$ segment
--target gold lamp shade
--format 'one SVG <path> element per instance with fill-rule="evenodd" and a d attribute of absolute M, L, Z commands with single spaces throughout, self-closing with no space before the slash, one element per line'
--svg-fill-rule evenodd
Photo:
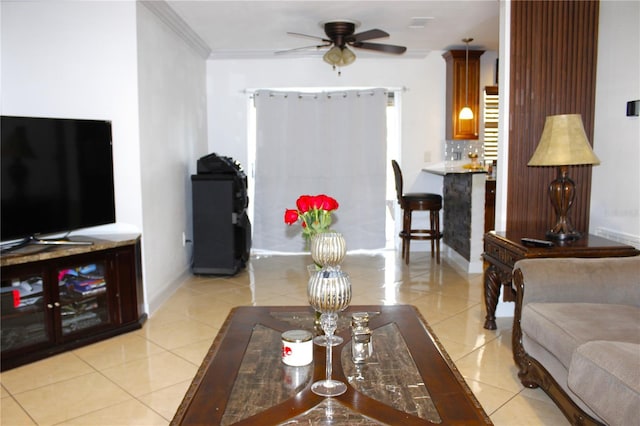
<path fill-rule="evenodd" d="M 547 116 L 539 145 L 528 163 L 529 166 L 552 166 L 575 165 L 584 165 L 588 164 L 595 165 L 600 164 L 600 161 L 594 153 L 588 141 L 583 125 L 582 119 L 580 114 L 567 114 L 563 115 Z"/>

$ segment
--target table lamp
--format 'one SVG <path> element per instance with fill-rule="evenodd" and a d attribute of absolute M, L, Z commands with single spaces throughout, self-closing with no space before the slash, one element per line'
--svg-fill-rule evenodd
<path fill-rule="evenodd" d="M 586 135 L 580 114 L 564 114 L 564 115 L 547 116 L 541 139 L 527 166 L 556 166 L 558 170 L 558 177 L 549 184 L 549 195 L 557 217 L 557 223 L 545 234 L 548 238 L 561 241 L 577 239 L 581 238 L 581 233 L 575 230 L 568 216 L 568 212 L 573 203 L 575 195 L 575 184 L 568 176 L 569 165 L 596 165 L 601 163 L 592 150 Z"/>

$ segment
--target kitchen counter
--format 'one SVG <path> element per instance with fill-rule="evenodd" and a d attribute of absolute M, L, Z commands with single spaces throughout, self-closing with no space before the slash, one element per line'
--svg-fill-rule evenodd
<path fill-rule="evenodd" d="M 462 161 L 448 161 L 446 162 L 436 163 L 426 166 L 422 169 L 424 172 L 431 173 L 437 175 L 444 176 L 450 174 L 485 174 L 488 172 L 483 168 L 472 168 L 470 162 Z"/>
<path fill-rule="evenodd" d="M 427 192 L 433 192 L 434 188 L 439 188 L 439 192 L 443 197 L 443 218 L 442 223 L 443 241 L 446 246 L 444 251 L 449 258 L 469 273 L 481 273 L 483 269 L 482 253 L 483 249 L 483 237 L 485 229 L 485 201 L 487 173 L 484 169 L 472 169 L 464 166 L 471 164 L 467 161 L 457 161 L 455 162 L 444 162 L 426 166 L 422 170 L 428 188 Z"/>

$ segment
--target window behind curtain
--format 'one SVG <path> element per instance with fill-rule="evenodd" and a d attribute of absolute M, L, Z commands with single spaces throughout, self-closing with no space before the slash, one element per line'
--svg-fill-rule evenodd
<path fill-rule="evenodd" d="M 256 122 L 256 151 L 254 179 L 253 249 L 297 253 L 305 248 L 298 223 L 291 227 L 284 224 L 283 216 L 285 208 L 295 208 L 295 200 L 302 194 L 314 195 L 324 193 L 337 199 L 341 205 L 335 214 L 332 228 L 344 234 L 349 250 L 385 248 L 385 207 L 387 180 L 386 115 L 387 93 L 382 89 L 315 93 L 262 91 L 255 92 Z"/>

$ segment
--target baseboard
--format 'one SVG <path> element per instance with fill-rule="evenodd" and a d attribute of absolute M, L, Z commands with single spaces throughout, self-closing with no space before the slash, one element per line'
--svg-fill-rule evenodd
<path fill-rule="evenodd" d="M 451 248 L 441 240 L 441 257 L 446 258 L 448 262 L 467 274 L 479 273 L 483 273 L 483 262 L 482 258 L 475 259 L 470 261 L 465 258 L 456 251 Z M 417 252 L 430 253 L 431 251 L 429 241 L 412 241 L 410 248 L 411 253 Z M 395 249 L 399 252 L 402 248 L 398 245 Z"/>
<path fill-rule="evenodd" d="M 602 227 L 597 227 L 593 233 L 594 234 L 620 243 L 629 245 L 634 247 L 640 250 L 640 236 L 630 234 L 617 231 Z"/>
<path fill-rule="evenodd" d="M 161 307 L 164 302 L 166 302 L 185 281 L 187 279 L 191 276 L 190 268 L 187 268 L 173 280 L 166 285 L 162 290 L 151 298 L 146 305 L 150 318 L 156 310 Z"/>
<path fill-rule="evenodd" d="M 481 258 L 476 259 L 468 260 L 461 255 L 456 251 L 452 249 L 444 243 L 442 243 L 442 252 L 449 262 L 454 264 L 460 269 L 464 272 L 468 274 L 479 273 L 483 273 L 483 262 Z"/>

